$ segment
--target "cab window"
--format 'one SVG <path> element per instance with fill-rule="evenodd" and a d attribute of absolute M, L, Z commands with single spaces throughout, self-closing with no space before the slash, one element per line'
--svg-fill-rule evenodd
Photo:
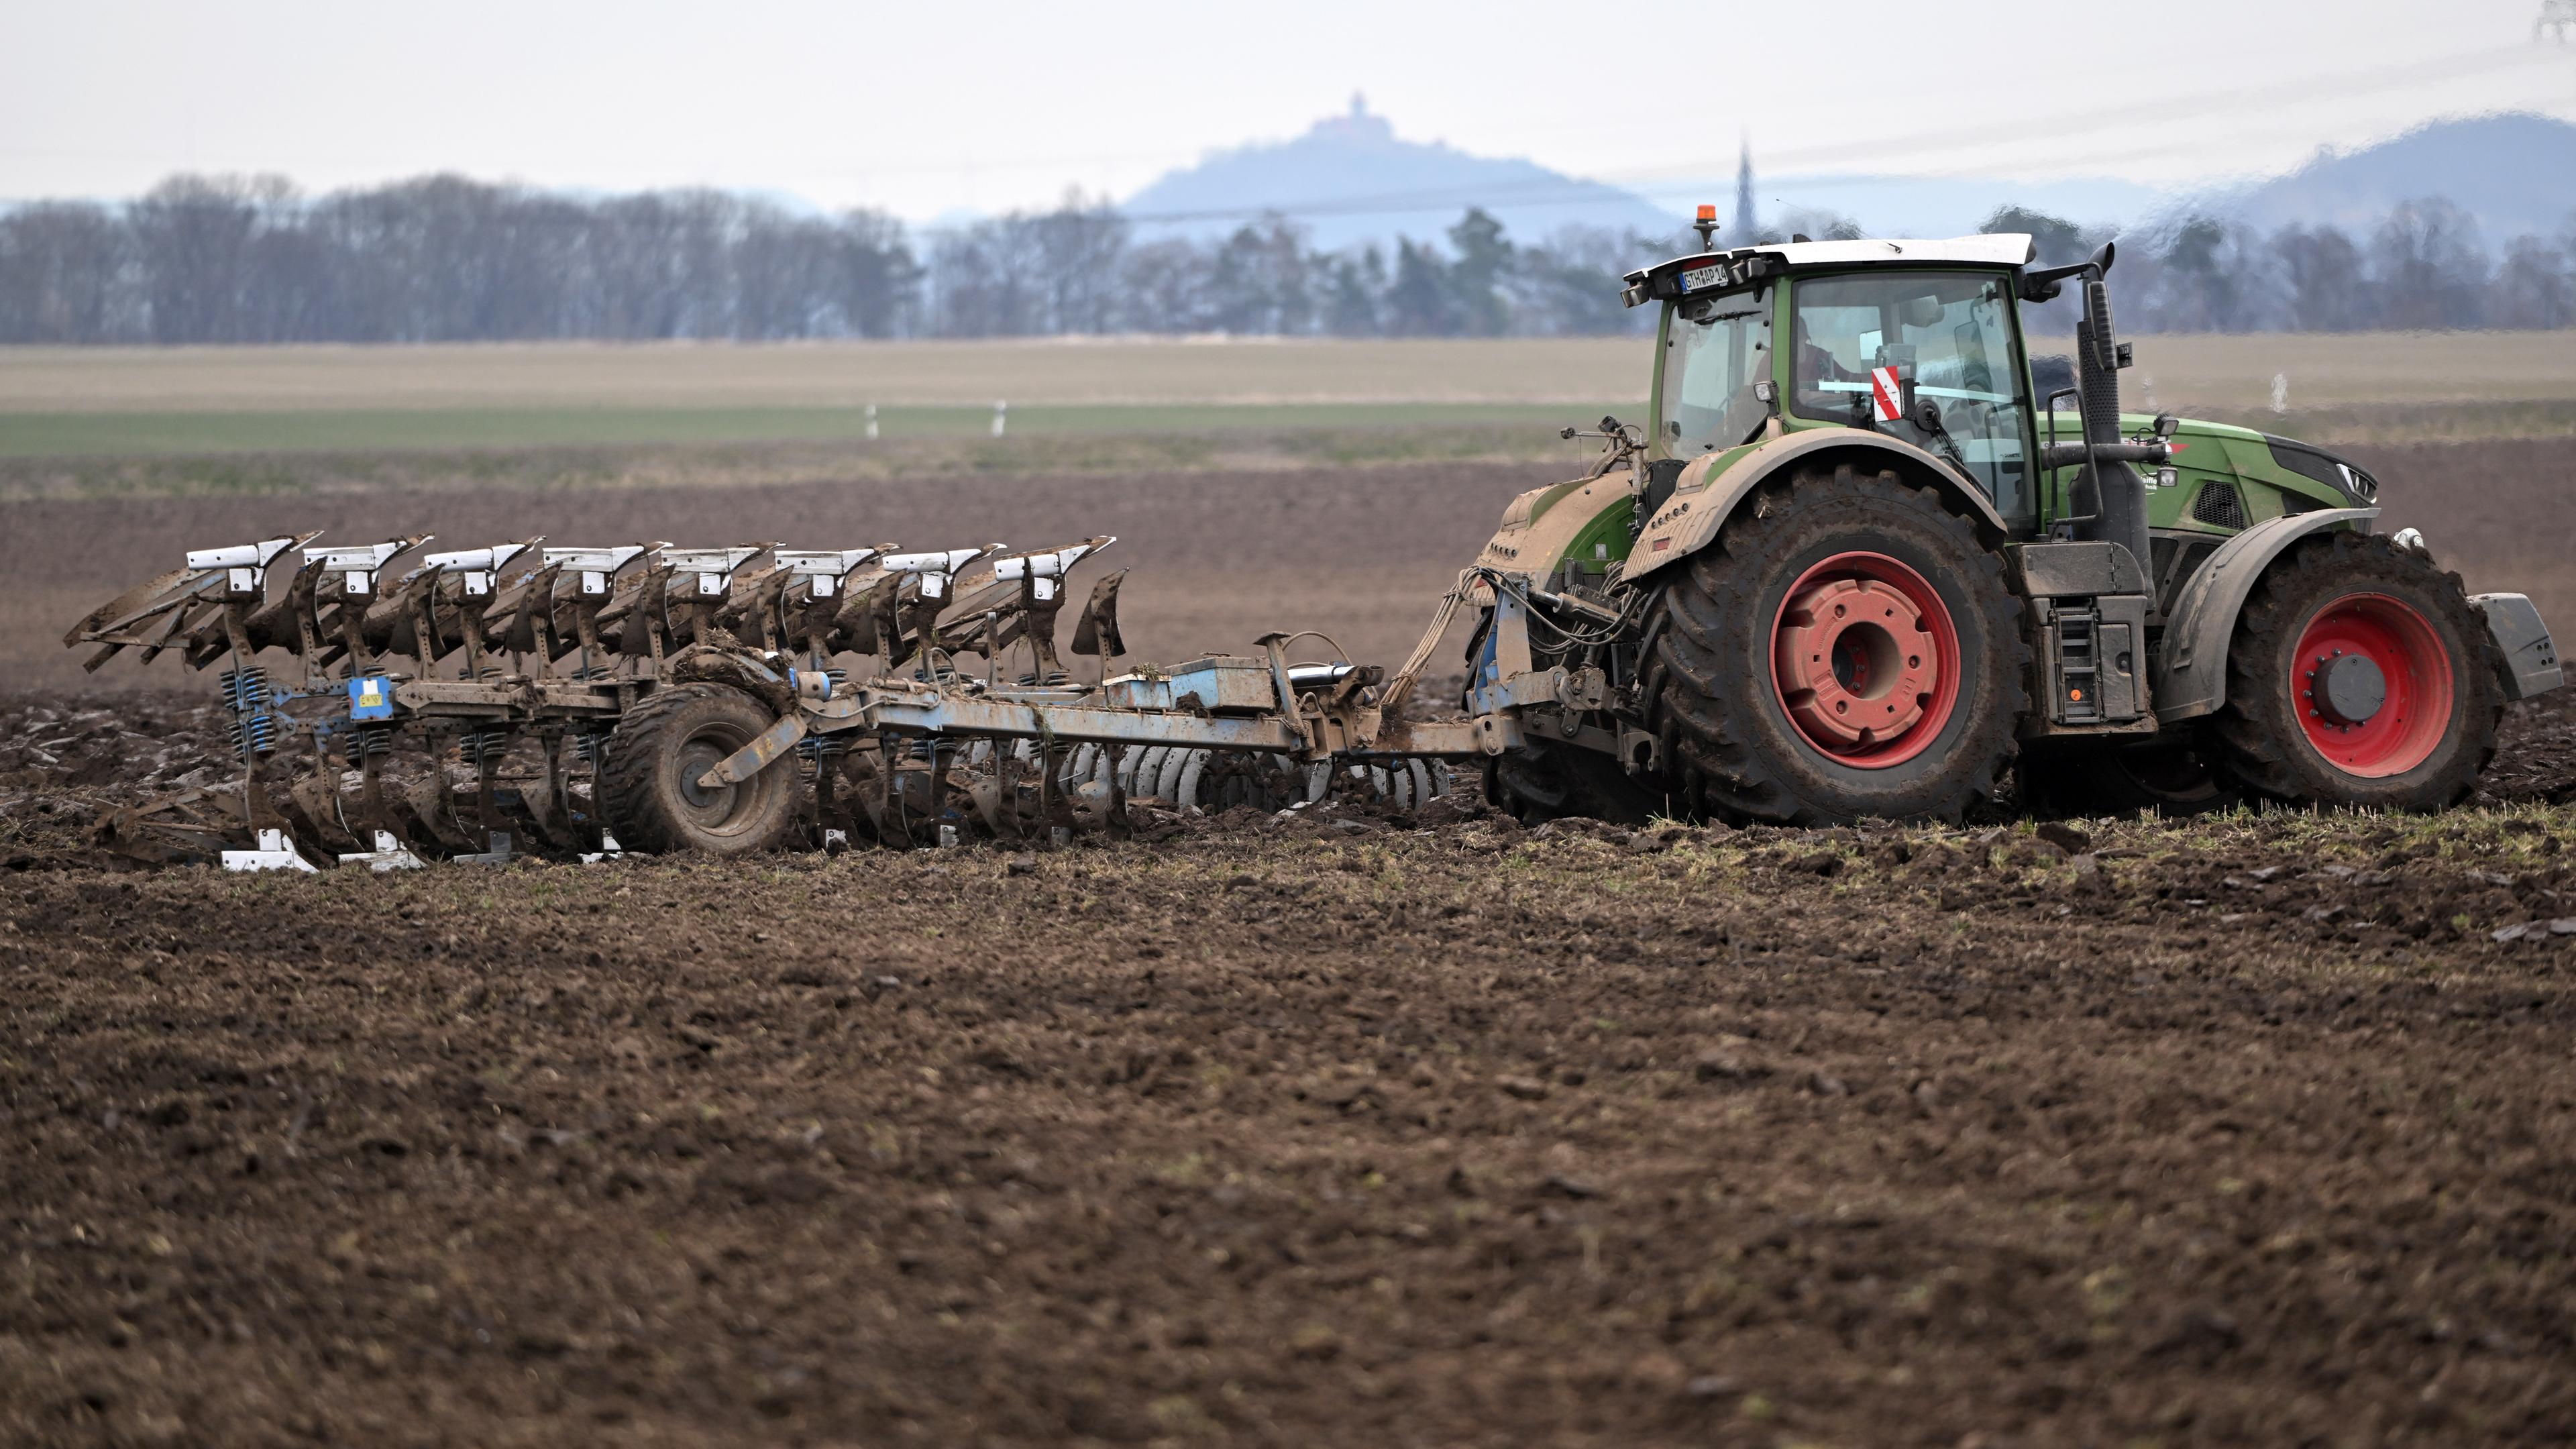
<path fill-rule="evenodd" d="M 1673 307 L 1667 326 L 1658 414 L 1666 453 L 1685 459 L 1749 442 L 1769 417 L 1770 407 L 1754 392 L 1754 385 L 1771 379 L 1770 291 L 1763 288 L 1748 292 L 1686 301 Z"/>
<path fill-rule="evenodd" d="M 1944 457 L 1984 486 L 2000 513 L 2011 520 L 2031 517 L 2035 503 L 2027 439 L 2028 415 L 2007 280 L 1997 274 L 1904 273 L 1845 275 L 1798 282 L 1793 299 L 1792 411 L 1803 418 L 1883 431 Z M 1882 367 L 1912 376 L 1914 410 L 1891 420 L 1874 375 Z"/>

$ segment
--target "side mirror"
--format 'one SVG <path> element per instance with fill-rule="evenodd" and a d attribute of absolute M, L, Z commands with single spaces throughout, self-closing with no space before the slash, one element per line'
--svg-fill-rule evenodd
<path fill-rule="evenodd" d="M 2088 275 L 2097 281 L 2106 276 L 2115 261 L 2116 244 L 2107 242 L 2086 261 L 2043 269 L 2026 271 L 2022 274 L 2020 296 L 2023 301 L 2040 304 L 2055 300 L 2060 294 L 2063 281 L 2076 277 Z"/>
<path fill-rule="evenodd" d="M 2160 439 L 2170 439 L 2178 429 L 2180 420 L 2175 414 L 2164 413 L 2157 416 L 2153 425 L 2154 435 Z"/>
<path fill-rule="evenodd" d="M 2095 370 L 2106 373 L 2116 371 L 2120 362 L 2113 322 L 2107 284 L 2096 277 L 2087 281 L 2084 288 L 2085 314 L 2089 326 L 2084 340 L 2090 349 L 2090 358 Z"/>

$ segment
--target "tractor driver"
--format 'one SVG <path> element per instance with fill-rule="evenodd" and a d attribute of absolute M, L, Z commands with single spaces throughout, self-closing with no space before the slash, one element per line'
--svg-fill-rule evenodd
<path fill-rule="evenodd" d="M 1797 396 L 1798 410 L 1810 416 L 1825 417 L 1848 411 L 1858 422 L 1868 404 L 1867 376 L 1844 368 L 1831 349 L 1813 341 L 1807 312 L 1803 307 L 1795 314 L 1793 383 Z"/>

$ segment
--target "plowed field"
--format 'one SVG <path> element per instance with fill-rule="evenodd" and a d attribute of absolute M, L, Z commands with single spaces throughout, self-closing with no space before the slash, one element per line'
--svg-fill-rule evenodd
<path fill-rule="evenodd" d="M 994 849 L 287 878 L 106 869 L 84 842 L 97 803 L 185 778 L 216 741 L 193 698 L 18 693 L 0 704 L 0 1434 L 5 1444 L 1817 1444 L 2560 1443 L 2576 1436 L 2576 876 L 2576 709 L 2519 707 L 2480 807 L 2433 820 L 2238 814 L 2202 822 L 1805 832 L 1518 826 L 1457 803 L 1398 820 L 1338 810 L 1158 823 L 1134 840 L 1024 856 Z M 1139 651 L 1168 658 L 1282 621 L 1343 627 L 1363 658 L 1393 655 L 1519 478 L 1393 470 L 1292 477 L 970 488 L 953 519 L 908 494 L 666 495 L 485 500 L 474 534 L 811 536 L 894 537 L 1123 533 L 1137 599 L 1210 600 L 1137 615 Z M 327 502 L 355 533 L 402 527 L 401 499 L 13 506 L 5 550 L 75 612 L 210 528 L 244 536 Z M 2544 592 L 2568 532 L 2514 545 L 2508 508 L 2452 499 L 2422 524 L 2479 585 Z M 2427 456 L 2447 470 L 2563 487 L 2563 465 L 2468 448 Z"/>

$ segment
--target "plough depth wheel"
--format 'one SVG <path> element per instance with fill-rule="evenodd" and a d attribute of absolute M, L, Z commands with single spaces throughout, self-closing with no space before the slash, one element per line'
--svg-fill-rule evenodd
<path fill-rule="evenodd" d="M 741 784 L 708 788 L 697 783 L 702 775 L 765 731 L 773 721 L 768 709 L 739 690 L 701 682 L 658 690 L 625 714 L 609 738 L 597 780 L 608 820 L 622 847 L 654 853 L 690 850 L 717 855 L 736 855 L 776 848 L 785 840 L 797 817 L 799 780 L 794 769 L 776 764 Z"/>

